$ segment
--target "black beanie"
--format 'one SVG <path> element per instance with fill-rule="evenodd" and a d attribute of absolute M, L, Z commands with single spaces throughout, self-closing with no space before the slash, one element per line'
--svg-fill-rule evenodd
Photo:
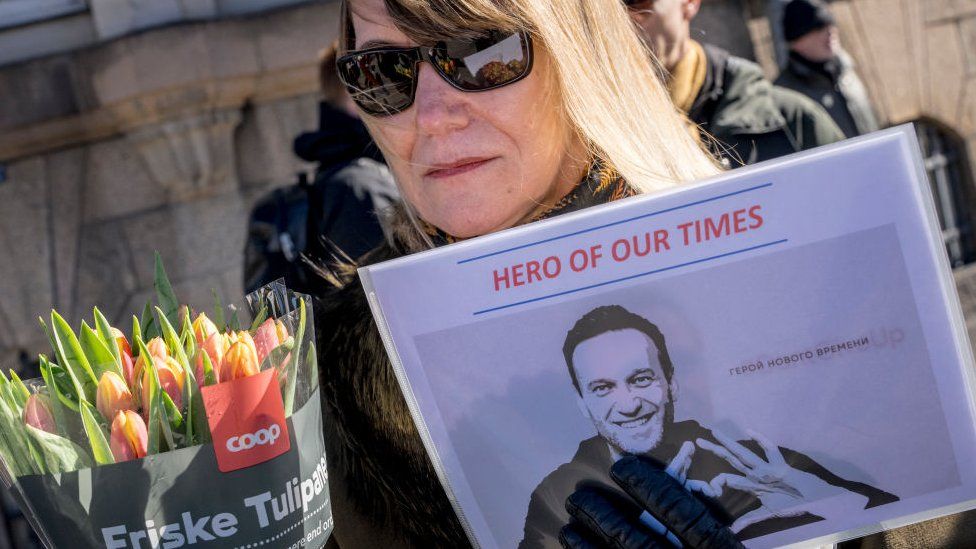
<path fill-rule="evenodd" d="M 787 42 L 791 42 L 811 32 L 834 24 L 835 21 L 827 6 L 819 0 L 792 0 L 785 8 L 783 18 L 783 27 L 784 37 Z"/>

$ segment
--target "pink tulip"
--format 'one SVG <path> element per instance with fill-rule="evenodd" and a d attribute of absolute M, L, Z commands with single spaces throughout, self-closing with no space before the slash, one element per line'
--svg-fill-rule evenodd
<path fill-rule="evenodd" d="M 167 348 L 163 339 L 159 337 L 155 337 L 146 344 L 146 347 L 151 357 L 156 358 L 164 359 L 169 356 Z M 133 380 L 142 379 L 145 366 L 145 357 L 140 355 L 137 359 L 134 367 L 133 376 Z"/>
<path fill-rule="evenodd" d="M 26 424 L 43 431 L 51 433 L 58 433 L 51 409 L 50 401 L 47 396 L 34 393 L 28 398 L 23 411 L 23 420 Z"/>
<path fill-rule="evenodd" d="M 125 336 L 121 331 L 116 328 L 112 327 L 111 331 L 118 349 L 121 361 L 123 376 L 129 387 L 133 387 L 137 378 L 134 374 L 134 362 L 130 345 Z"/>
<path fill-rule="evenodd" d="M 284 342 L 288 338 L 287 331 L 282 322 L 269 318 L 262 323 L 256 331 L 253 337 L 259 364 L 263 363 L 265 359 L 272 350 Z"/>
<path fill-rule="evenodd" d="M 196 358 L 196 379 L 198 384 L 204 385 L 204 366 L 202 353 L 206 353 L 210 361 L 214 374 L 215 378 L 219 383 L 222 362 L 227 348 L 225 340 L 221 334 L 215 332 L 208 338 L 200 348 Z"/>
<path fill-rule="evenodd" d="M 171 357 L 164 358 L 154 357 L 153 361 L 158 377 L 160 386 L 169 396 L 178 409 L 182 408 L 183 389 L 185 380 L 185 372 L 176 360 Z M 144 369 L 142 380 L 142 392 L 143 412 L 148 416 L 150 408 L 149 377 L 151 373 L 149 369 Z"/>
<path fill-rule="evenodd" d="M 138 414 L 130 410 L 117 412 L 112 422 L 110 436 L 110 448 L 117 463 L 145 457 L 147 453 L 148 441 L 148 436 L 146 424 Z"/>
<path fill-rule="evenodd" d="M 109 371 L 103 374 L 97 386 L 96 399 L 96 405 L 99 412 L 108 420 L 112 420 L 116 415 L 118 411 L 133 409 L 136 407 L 136 402 L 127 384 L 118 374 Z"/>

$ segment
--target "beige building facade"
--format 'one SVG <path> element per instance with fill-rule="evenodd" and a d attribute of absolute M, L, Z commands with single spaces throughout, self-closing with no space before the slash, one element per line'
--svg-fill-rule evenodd
<path fill-rule="evenodd" d="M 108 37 L 78 47 L 68 42 L 66 51 L 0 65 L 0 253 L 0 368 L 17 367 L 19 353 L 51 352 L 36 318 L 56 308 L 76 327 L 98 305 L 111 321 L 125 327 L 153 294 L 153 250 L 161 252 L 179 297 L 200 308 L 211 305 L 210 288 L 217 289 L 226 303 L 242 299 L 242 262 L 247 216 L 254 200 L 271 188 L 295 181 L 295 172 L 311 169 L 290 152 L 293 137 L 317 125 L 317 51 L 336 37 L 336 3 L 328 2 L 269 4 L 271 9 L 221 15 L 215 0 L 210 15 L 178 9 L 158 11 L 166 2 L 103 2 L 117 20 L 100 22 Z M 0 31 L 0 44 L 9 33 L 52 32 L 47 27 L 63 18 Z M 87 11 L 68 15 L 70 29 L 82 24 L 73 22 L 78 16 L 98 20 L 99 2 L 91 2 Z M 185 2 L 197 10 L 208 2 Z M 156 12 L 138 12 L 149 4 Z M 30 57 L 29 44 L 19 51 Z"/>

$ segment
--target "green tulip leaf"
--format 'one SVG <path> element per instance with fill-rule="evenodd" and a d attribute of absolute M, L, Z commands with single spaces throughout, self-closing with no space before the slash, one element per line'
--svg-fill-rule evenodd
<path fill-rule="evenodd" d="M 52 474 L 74 471 L 83 468 L 92 467 L 92 462 L 88 452 L 70 440 L 61 436 L 43 431 L 27 424 L 26 432 L 38 450 L 44 464 L 47 473 Z"/>
<path fill-rule="evenodd" d="M 226 325 L 223 306 L 216 289 L 212 289 L 212 293 L 214 300 L 214 316 L 213 320 L 219 332 L 223 333 L 225 331 Z"/>
<path fill-rule="evenodd" d="M 94 407 L 87 402 L 81 402 L 80 409 L 83 426 L 91 448 L 95 463 L 99 465 L 111 464 L 115 462 L 110 446 L 105 436 L 105 432 L 97 420 L 93 411 Z"/>
<path fill-rule="evenodd" d="M 268 354 L 262 362 L 258 371 L 263 371 L 273 367 L 283 371 L 288 367 L 284 359 L 288 358 L 295 345 L 295 341 L 293 337 L 289 337 L 286 341 L 282 343 L 273 349 Z"/>
<path fill-rule="evenodd" d="M 268 315 L 268 308 L 266 304 L 264 304 L 257 315 L 254 319 L 251 325 L 249 330 L 251 333 L 255 332 L 262 323 L 267 319 Z"/>
<path fill-rule="evenodd" d="M 233 305 L 231 306 L 232 312 L 231 317 L 228 324 L 228 329 L 236 332 L 241 330 L 240 322 L 237 309 Z"/>
<path fill-rule="evenodd" d="M 204 350 L 200 349 L 199 355 L 203 363 L 203 371 L 204 375 L 203 386 L 208 386 L 215 385 L 218 381 L 211 361 L 208 354 Z"/>
<path fill-rule="evenodd" d="M 165 342 L 171 354 L 181 367 L 185 369 L 189 369 L 189 362 L 183 346 L 171 323 L 160 308 L 155 308 Z"/>
<path fill-rule="evenodd" d="M 55 342 L 55 349 L 59 362 L 71 375 L 73 382 L 78 384 L 76 388 L 79 397 L 90 402 L 94 401 L 97 384 L 97 379 L 82 349 L 80 342 L 68 324 L 56 311 L 52 311 L 51 316 L 52 332 Z"/>
<path fill-rule="evenodd" d="M 318 385 L 318 378 L 317 355 L 314 342 L 310 342 L 308 352 L 307 350 L 305 362 L 300 365 L 303 371 L 307 373 L 307 386 L 310 392 Z"/>
<path fill-rule="evenodd" d="M 96 306 L 94 309 L 95 327 L 99 336 L 112 355 L 116 363 L 117 373 L 124 378 L 122 371 L 122 360 L 118 346 L 112 332 L 112 328 L 108 321 Z"/>
<path fill-rule="evenodd" d="M 30 396 L 30 392 L 14 370 L 10 370 L 11 384 L 11 390 L 21 410 L 25 407 L 26 403 Z"/>
<path fill-rule="evenodd" d="M 167 414 L 171 437 L 175 431 L 179 431 L 183 425 L 184 419 L 179 409 L 175 404 L 169 394 L 160 389 L 159 393 Z M 175 449 L 175 444 L 170 448 Z"/>
<path fill-rule="evenodd" d="M 29 455 L 37 474 L 45 474 L 49 473 L 46 467 L 44 456 L 33 440 L 27 437 L 26 442 Z M 28 426 L 25 426 L 25 434 L 27 431 Z"/>
<path fill-rule="evenodd" d="M 194 357 L 196 350 L 196 341 L 192 326 L 192 322 L 190 318 L 189 306 L 182 309 L 184 314 L 183 317 L 180 338 L 183 342 L 185 352 L 187 357 Z"/>
<path fill-rule="evenodd" d="M 170 423 L 169 415 L 161 395 L 165 393 L 160 384 L 157 370 L 153 361 L 146 359 L 144 369 L 151 374 L 143 377 L 149 382 L 148 392 L 149 396 L 149 410 L 147 416 L 149 417 L 148 434 L 149 441 L 147 454 L 154 454 L 175 449 L 175 444 Z M 150 357 L 151 356 L 144 342 L 140 338 L 137 342 L 142 356 Z M 166 449 L 162 448 L 160 442 L 166 443 Z"/>
<path fill-rule="evenodd" d="M 63 416 L 59 417 L 62 405 L 77 413 L 78 409 L 78 401 L 69 397 L 72 391 L 72 386 L 66 375 L 60 367 L 55 364 L 49 362 L 47 358 L 43 355 L 39 355 L 39 366 L 41 374 L 49 391 L 53 393 L 55 397 L 52 401 L 52 407 L 54 407 L 55 420 L 59 427 L 63 428 Z"/>
<path fill-rule="evenodd" d="M 139 318 L 133 315 L 132 322 L 132 342 L 143 339 L 141 327 Z M 139 350 L 137 348 L 132 350 L 138 354 Z"/>
<path fill-rule="evenodd" d="M 42 464 L 34 460 L 30 452 L 24 423 L 20 415 L 15 413 L 7 400 L 0 398 L 0 437 L 3 441 L 0 446 L 3 450 L 3 458 L 13 470 L 12 472 L 17 476 L 42 473 Z"/>
<path fill-rule="evenodd" d="M 51 370 L 52 366 L 44 355 L 39 355 L 39 367 L 42 378 L 45 384 L 46 394 L 50 403 L 55 423 L 60 433 L 64 434 L 69 432 L 65 410 L 66 406 L 62 400 L 59 388 L 55 381 Z M 73 411 L 77 411 L 77 404 L 72 403 L 76 408 L 68 408 Z M 71 414 L 72 419 L 78 419 L 77 415 Z"/>
<path fill-rule="evenodd" d="M 186 406 L 186 410 L 184 418 L 185 423 L 186 445 L 191 446 L 196 445 L 197 434 L 196 431 L 195 416 L 197 412 L 194 405 L 194 396 L 199 390 L 192 367 L 186 370 L 183 391 L 183 400 Z"/>
<path fill-rule="evenodd" d="M 93 369 L 96 379 L 100 381 L 104 372 L 114 372 L 124 379 L 121 369 L 120 364 L 101 338 L 87 323 L 83 322 L 81 330 L 80 339 L 81 347 Z"/>
<path fill-rule="evenodd" d="M 140 321 L 142 338 L 147 341 L 161 335 L 152 313 L 152 306 L 151 302 L 147 301 L 143 309 Z"/>
<path fill-rule="evenodd" d="M 297 375 L 301 365 L 298 359 L 301 355 L 301 346 L 304 336 L 306 320 L 306 307 L 304 298 L 299 298 L 299 325 L 294 337 L 295 342 L 294 355 L 297 359 L 291 361 L 292 363 L 287 365 L 287 381 L 285 387 L 284 403 L 285 415 L 286 418 L 292 415 L 294 404 L 296 387 Z"/>
<path fill-rule="evenodd" d="M 159 253 L 155 252 L 154 286 L 157 296 L 157 300 L 164 313 L 165 316 L 171 325 L 177 324 L 179 315 L 179 304 L 164 268 L 162 259 Z"/>

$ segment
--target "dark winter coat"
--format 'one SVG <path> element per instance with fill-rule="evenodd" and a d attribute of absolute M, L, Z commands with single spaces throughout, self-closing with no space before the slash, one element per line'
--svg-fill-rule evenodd
<path fill-rule="evenodd" d="M 871 106 L 867 91 L 853 69 L 851 62 L 845 58 L 839 57 L 826 63 L 812 63 L 795 52 L 791 52 L 787 65 L 775 81 L 776 85 L 799 92 L 815 101 L 825 109 L 848 138 L 879 130 L 879 125 Z"/>
<path fill-rule="evenodd" d="M 433 468 L 400 389 L 354 269 L 335 273 L 340 289 L 334 292 L 325 281 L 316 301 L 315 317 L 324 423 L 336 541 L 342 549 L 418 547 L 465 547 L 470 544 Z M 595 169 L 568 195 L 542 216 L 559 215 L 634 194 L 633 190 L 611 170 Z M 392 218 L 392 239 L 356 263 L 366 265 L 410 254 L 427 248 L 400 207 Z M 447 243 L 442 234 L 433 235 L 436 244 Z"/>
<path fill-rule="evenodd" d="M 690 119 L 719 141 L 720 146 L 716 152 L 731 166 L 760 162 L 842 140 L 844 135 L 823 109 L 801 94 L 773 86 L 764 76 L 758 65 L 710 45 L 705 45 L 707 64 L 706 81 L 688 114 Z"/>

